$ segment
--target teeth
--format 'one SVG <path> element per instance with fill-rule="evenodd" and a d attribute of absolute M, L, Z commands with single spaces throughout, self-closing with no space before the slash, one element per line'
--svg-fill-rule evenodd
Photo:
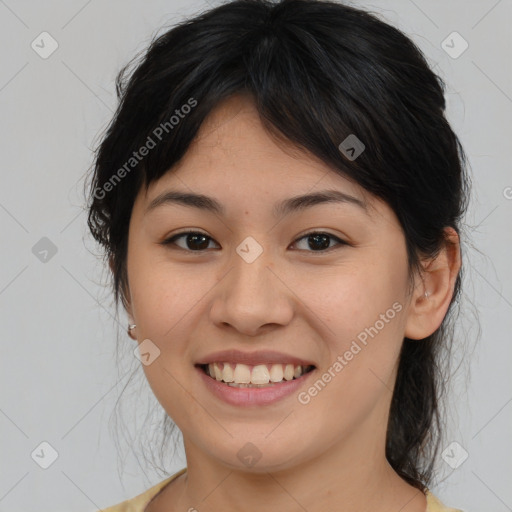
<path fill-rule="evenodd" d="M 266 365 L 258 365 L 253 368 L 251 375 L 250 382 L 254 384 L 268 384 L 270 379 L 270 374 L 268 369 Z"/>
<path fill-rule="evenodd" d="M 303 375 L 308 367 L 291 364 L 271 364 L 269 365 L 263 364 L 252 366 L 240 363 L 233 366 L 229 363 L 214 362 L 207 365 L 207 373 L 218 381 L 222 381 L 238 387 L 249 387 L 253 385 L 260 387 L 267 385 L 272 385 L 284 381 L 290 381 Z"/>
<path fill-rule="evenodd" d="M 251 372 L 250 367 L 244 364 L 237 364 L 235 368 L 234 375 L 234 382 L 237 383 L 243 383 L 247 384 L 251 382 Z"/>
<path fill-rule="evenodd" d="M 233 371 L 230 365 L 229 364 L 225 364 L 223 365 L 222 376 L 222 380 L 225 382 L 233 382 L 234 380 L 234 376 Z"/>
<path fill-rule="evenodd" d="M 218 363 L 214 363 L 213 365 L 214 375 L 217 381 L 218 379 L 218 381 L 222 380 L 223 375 L 223 371 L 219 368 Z M 211 375 L 211 369 L 212 365 L 210 364 L 209 366 L 210 372 Z"/>
<path fill-rule="evenodd" d="M 294 366 L 291 364 L 287 364 L 284 371 L 284 379 L 288 381 L 293 379 L 294 375 Z"/>
<path fill-rule="evenodd" d="M 283 366 L 279 364 L 275 364 L 271 366 L 270 375 L 270 381 L 275 382 L 281 382 L 283 379 L 284 372 L 283 371 Z"/>

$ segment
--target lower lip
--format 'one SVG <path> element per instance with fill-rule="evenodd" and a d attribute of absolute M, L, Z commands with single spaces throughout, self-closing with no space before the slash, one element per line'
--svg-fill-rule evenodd
<path fill-rule="evenodd" d="M 309 377 L 315 372 L 315 369 L 307 373 L 296 379 L 289 381 L 285 381 L 268 387 L 254 388 L 240 388 L 229 386 L 216 380 L 209 376 L 199 367 L 195 367 L 206 386 L 215 396 L 232 405 L 241 406 L 266 405 L 271 404 L 295 392 L 308 381 Z"/>

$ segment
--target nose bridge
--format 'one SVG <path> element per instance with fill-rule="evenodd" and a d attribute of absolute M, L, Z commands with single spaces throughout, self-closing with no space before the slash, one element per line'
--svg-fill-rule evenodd
<path fill-rule="evenodd" d="M 264 250 L 263 246 L 251 237 L 247 237 L 236 249 L 229 263 L 230 270 L 224 278 L 212 307 L 212 319 L 218 323 L 227 323 L 241 331 L 254 332 L 262 325 L 272 323 L 286 323 L 289 319 L 292 312 L 285 292 L 286 288 L 281 286 L 279 280 L 273 273 L 273 258 L 270 251 Z"/>
<path fill-rule="evenodd" d="M 259 300 L 263 299 L 273 292 L 276 286 L 275 277 L 269 268 L 272 264 L 270 250 L 265 248 L 254 238 L 249 236 L 240 243 L 236 249 L 231 261 L 234 267 L 231 273 L 230 281 L 229 285 L 231 298 L 236 299 L 240 306 L 247 302 L 254 303 Z"/>

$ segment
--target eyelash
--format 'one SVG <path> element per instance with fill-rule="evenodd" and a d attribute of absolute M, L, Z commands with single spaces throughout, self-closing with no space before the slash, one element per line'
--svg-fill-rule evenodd
<path fill-rule="evenodd" d="M 342 246 L 347 246 L 351 245 L 339 238 L 329 233 L 321 231 L 313 231 L 305 234 L 295 240 L 294 244 L 303 239 L 316 235 L 325 235 L 330 238 L 338 242 L 338 247 L 336 246 L 330 247 L 324 250 L 313 251 L 311 250 L 306 250 L 306 252 L 317 253 L 329 253 L 333 250 Z M 174 241 L 187 235 L 201 235 L 205 237 L 210 240 L 214 240 L 204 233 L 197 231 L 185 231 L 174 235 L 168 238 L 161 242 L 161 245 L 167 246 L 171 245 L 175 245 Z M 186 252 L 201 253 L 205 252 L 207 250 L 197 250 L 195 251 L 176 246 L 177 248 L 182 250 Z"/>

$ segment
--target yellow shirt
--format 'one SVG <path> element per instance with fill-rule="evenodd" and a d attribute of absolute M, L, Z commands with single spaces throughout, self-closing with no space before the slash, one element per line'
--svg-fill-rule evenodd
<path fill-rule="evenodd" d="M 171 476 L 155 485 L 144 492 L 132 498 L 98 512 L 144 512 L 145 508 L 152 498 L 167 484 L 185 472 L 187 468 L 184 468 Z M 460 510 L 444 506 L 438 498 L 433 495 L 430 491 L 427 491 L 426 496 L 427 504 L 427 508 L 425 512 L 464 512 Z"/>

